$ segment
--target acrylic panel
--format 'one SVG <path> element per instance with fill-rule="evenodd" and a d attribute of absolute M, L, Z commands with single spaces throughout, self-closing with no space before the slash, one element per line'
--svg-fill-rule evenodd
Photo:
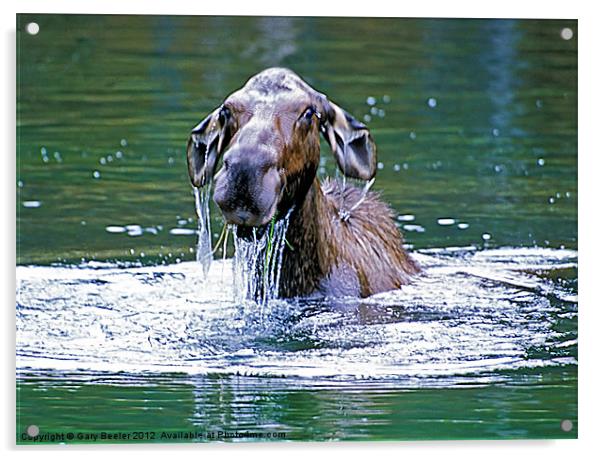
<path fill-rule="evenodd" d="M 21 14 L 17 16 L 17 263 L 16 310 L 17 440 L 18 444 L 250 441 L 545 439 L 577 437 L 577 31 L 577 20 L 63 15 Z M 232 107 L 228 97 L 255 75 L 271 67 L 291 69 L 317 93 L 297 92 L 271 83 L 261 90 L 246 90 Z M 405 273 L 401 288 L 371 289 L 385 278 L 365 274 L 368 264 L 389 273 L 393 264 L 390 246 L 414 260 L 421 271 Z M 366 230 L 352 240 L 343 232 L 305 244 L 312 227 L 353 226 L 363 208 Z M 289 266 L 293 261 L 310 273 L 329 269 L 315 289 Z M 335 154 L 377 179 L 345 177 Z M 207 179 L 204 187 L 192 187 L 188 166 L 193 153 L 193 170 Z M 320 191 L 338 211 L 306 203 Z M 255 214 L 266 194 L 278 210 Z M 391 207 L 392 219 L 381 212 L 378 201 Z M 386 227 L 404 233 L 399 245 Z M 236 157 L 245 163 L 245 172 L 236 172 Z M 371 247 L 376 237 L 391 244 Z M 296 192 L 287 206 L 282 196 Z M 342 261 L 347 250 L 354 262 Z"/>

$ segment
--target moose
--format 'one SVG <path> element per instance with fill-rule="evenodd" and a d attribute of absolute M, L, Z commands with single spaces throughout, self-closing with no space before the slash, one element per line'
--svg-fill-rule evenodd
<path fill-rule="evenodd" d="M 315 90 L 290 69 L 270 68 L 255 75 L 240 89 L 231 94 L 192 130 L 187 144 L 187 166 L 192 186 L 200 188 L 214 184 L 214 200 L 227 223 L 235 226 L 240 237 L 250 237 L 249 229 L 266 228 L 274 219 L 289 218 L 279 283 L 279 294 L 283 297 L 297 297 L 311 295 L 367 297 L 376 293 L 397 289 L 408 282 L 421 268 L 404 250 L 402 237 L 393 219 L 392 209 L 380 200 L 378 194 L 337 180 L 327 179 L 321 182 L 317 176 L 320 160 L 320 133 L 331 149 L 339 169 L 345 177 L 373 182 L 377 167 L 376 146 L 368 128 L 321 93 Z M 217 170 L 221 158 L 221 169 Z"/>

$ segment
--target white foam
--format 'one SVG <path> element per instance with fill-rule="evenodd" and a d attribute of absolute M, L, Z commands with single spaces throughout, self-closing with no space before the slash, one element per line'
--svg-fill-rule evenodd
<path fill-rule="evenodd" d="M 88 262 L 75 267 L 17 267 L 17 368 L 125 372 L 179 372 L 191 374 L 239 374 L 312 378 L 363 379 L 418 378 L 454 375 L 470 379 L 486 375 L 489 381 L 497 381 L 508 370 L 554 366 L 575 365 L 576 333 L 556 325 L 576 318 L 576 292 L 530 272 L 577 267 L 577 251 L 545 248 L 504 248 L 480 251 L 470 246 L 427 250 L 413 254 L 425 271 L 404 288 L 363 299 L 287 300 L 268 299 L 263 305 L 247 299 L 234 300 L 233 260 L 214 260 L 205 278 L 196 261 L 164 266 L 122 268 L 108 263 Z"/>

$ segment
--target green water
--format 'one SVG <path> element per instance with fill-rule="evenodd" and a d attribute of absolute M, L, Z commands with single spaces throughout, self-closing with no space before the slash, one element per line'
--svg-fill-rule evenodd
<path fill-rule="evenodd" d="M 287 440 L 401 440 L 533 438 L 575 438 L 575 432 L 565 433 L 559 428 L 560 420 L 567 417 L 576 418 L 575 395 L 570 383 L 558 387 L 558 379 L 572 380 L 575 376 L 569 371 L 555 371 L 545 375 L 529 372 L 504 384 L 486 385 L 458 384 L 453 387 L 417 389 L 355 382 L 343 385 L 327 384 L 296 387 L 285 380 L 241 377 L 223 378 L 148 377 L 137 381 L 95 375 L 96 384 L 81 384 L 81 375 L 68 375 L 59 381 L 42 377 L 23 381 L 19 387 L 23 408 L 44 432 L 82 433 L 103 432 L 154 432 L 157 440 L 165 433 L 192 432 L 215 433 L 216 439 L 219 432 L 254 432 L 283 434 Z M 27 420 L 23 418 L 23 427 L 27 426 Z"/>
<path fill-rule="evenodd" d="M 73 265 L 92 261 L 127 262 L 148 266 L 194 260 L 195 235 L 173 235 L 172 228 L 196 229 L 194 202 L 186 170 L 185 147 L 189 129 L 253 74 L 269 66 L 288 66 L 369 126 L 378 145 L 379 169 L 374 187 L 405 220 L 398 220 L 408 244 L 415 249 L 472 245 L 479 250 L 510 246 L 577 249 L 577 22 L 571 21 L 345 19 L 19 15 L 17 21 L 17 265 Z M 30 424 L 37 424 L 42 432 L 154 432 L 158 441 L 162 432 L 268 431 L 282 433 L 290 440 L 353 439 L 576 438 L 577 432 L 577 364 L 566 364 L 415 382 L 304 380 L 292 378 L 163 374 L 90 373 L 24 368 L 18 373 L 17 440 Z M 555 332 L 577 336 L 576 312 L 568 319 L 566 306 L 547 316 Z M 577 294 L 577 270 L 537 273 Z M 322 175 L 335 175 L 334 160 L 324 149 Z M 107 232 L 106 227 L 139 225 L 132 234 Z M 23 29 L 31 20 L 41 25 L 39 34 L 31 37 Z M 559 429 L 563 419 L 571 419 L 574 427 L 569 433 Z M 217 234 L 222 225 L 214 207 L 212 228 Z M 570 41 L 560 37 L 563 27 L 574 31 Z M 548 352 L 543 346 L 528 350 L 529 356 Z M 575 344 L 566 353 L 578 357 Z M 440 219 L 454 219 L 451 225 L 441 224 Z"/>

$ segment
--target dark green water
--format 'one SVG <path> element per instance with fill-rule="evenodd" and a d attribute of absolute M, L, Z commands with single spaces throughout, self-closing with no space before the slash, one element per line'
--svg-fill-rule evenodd
<path fill-rule="evenodd" d="M 377 143 L 380 163 L 375 187 L 403 218 L 398 222 L 413 249 L 470 246 L 485 254 L 496 247 L 577 249 L 577 22 L 567 21 L 342 19 L 19 15 L 17 22 L 18 63 L 17 140 L 17 265 L 89 266 L 90 261 L 156 266 L 194 260 L 195 234 L 173 235 L 173 228 L 196 230 L 194 203 L 186 171 L 185 146 L 190 128 L 256 72 L 273 65 L 289 67 L 369 126 Z M 516 303 L 518 311 L 484 314 L 481 308 L 467 330 L 488 323 L 487 337 L 505 329 L 489 356 L 500 357 L 512 342 L 525 362 L 544 362 L 442 376 L 342 380 L 333 375 L 311 378 L 259 372 L 259 376 L 205 373 L 112 371 L 99 365 L 84 372 L 53 365 L 20 364 L 17 388 L 17 440 L 29 424 L 37 424 L 43 432 L 110 432 L 248 431 L 285 433 L 287 439 L 575 438 L 577 434 L 577 304 L 559 297 L 578 294 L 576 267 L 549 266 L 551 257 L 534 262 L 538 296 L 523 302 L 507 292 L 491 298 L 494 304 Z M 28 303 L 18 301 L 17 316 L 39 318 L 37 333 L 18 326 L 17 356 L 55 358 L 54 347 L 42 339 L 36 349 L 18 338 L 41 333 L 55 317 L 38 312 L 59 301 L 85 309 L 91 302 L 76 303 L 81 288 L 50 297 L 30 292 L 35 274 L 25 274 Z M 274 340 L 259 333 L 243 346 L 277 352 L 318 349 L 328 340 L 308 333 Z M 456 319 L 427 301 L 398 323 L 446 324 Z M 530 345 L 521 337 L 520 346 L 513 340 L 512 327 L 546 336 Z M 334 161 L 324 149 L 322 175 L 334 175 Z M 38 36 L 27 35 L 24 25 L 34 20 L 41 26 Z M 108 232 L 106 227 L 134 225 L 129 234 Z M 61 347 L 60 326 L 45 338 Z M 574 422 L 570 433 L 559 429 L 564 418 Z M 372 325 L 364 323 L 355 333 L 369 336 Z M 219 213 L 213 209 L 213 231 L 220 231 Z M 236 355 L 239 349 L 230 341 L 221 349 Z M 480 295 L 501 285 L 479 284 Z M 574 32 L 570 41 L 560 37 L 564 27 Z M 369 354 L 376 340 L 358 346 Z M 353 343 L 338 342 L 339 349 L 353 348 Z M 97 291 L 84 291 L 91 299 Z"/>

